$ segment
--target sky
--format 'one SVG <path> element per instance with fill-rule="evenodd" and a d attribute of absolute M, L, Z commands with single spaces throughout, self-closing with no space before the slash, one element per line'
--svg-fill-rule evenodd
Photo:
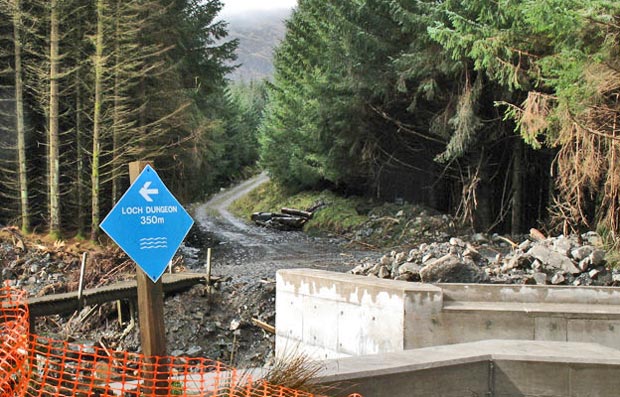
<path fill-rule="evenodd" d="M 297 4 L 297 0 L 221 0 L 224 5 L 220 15 L 232 15 L 251 10 L 266 10 L 286 8 L 292 8 Z"/>

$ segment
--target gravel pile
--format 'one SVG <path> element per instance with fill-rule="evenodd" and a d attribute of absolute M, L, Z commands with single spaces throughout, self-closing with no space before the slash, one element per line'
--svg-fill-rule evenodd
<path fill-rule="evenodd" d="M 587 286 L 591 285 L 606 286 L 620 284 L 620 274 L 607 268 L 604 249 L 599 248 L 602 239 L 594 232 L 589 232 L 579 236 L 562 236 L 546 238 L 534 229 L 532 234 L 518 243 L 497 235 L 491 236 L 477 234 L 464 238 L 453 237 L 445 242 L 424 243 L 408 252 L 393 251 L 384 255 L 377 261 L 367 260 L 353 269 L 350 273 L 380 278 L 433 283 L 439 282 L 560 285 Z"/>

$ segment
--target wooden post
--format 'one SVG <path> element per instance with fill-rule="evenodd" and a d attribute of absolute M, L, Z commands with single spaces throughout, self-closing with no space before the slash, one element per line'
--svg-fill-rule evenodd
<path fill-rule="evenodd" d="M 80 275 L 78 289 L 78 296 L 79 306 L 82 307 L 82 300 L 83 286 L 85 270 L 86 260 L 87 256 L 87 252 L 83 252 L 80 270 Z"/>
<path fill-rule="evenodd" d="M 166 342 L 165 338 L 163 289 L 161 277 L 155 284 L 142 269 L 137 267 L 137 278 L 138 312 L 142 353 L 148 357 L 162 357 L 166 355 Z M 167 363 L 159 362 L 151 362 L 147 367 L 144 375 L 147 394 L 168 394 L 169 385 L 167 371 Z M 131 184 L 136 180 L 141 172 L 149 163 L 142 161 L 129 163 L 129 174 Z M 148 381 L 149 378 L 156 381 Z"/>

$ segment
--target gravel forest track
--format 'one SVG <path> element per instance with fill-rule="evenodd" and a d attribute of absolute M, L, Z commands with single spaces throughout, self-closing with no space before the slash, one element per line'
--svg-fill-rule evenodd
<path fill-rule="evenodd" d="M 284 232 L 257 226 L 239 219 L 228 211 L 228 207 L 236 200 L 270 179 L 263 173 L 234 187 L 221 192 L 205 203 L 195 208 L 193 215 L 202 237 L 191 234 L 187 244 L 201 250 L 200 258 L 204 258 L 205 246 L 196 241 L 196 237 L 213 248 L 213 274 L 245 281 L 249 278 L 266 278 L 273 279 L 278 269 L 299 267 L 318 268 L 340 271 L 350 270 L 356 259 L 369 253 L 346 247 L 341 239 L 310 237 L 299 231 Z"/>

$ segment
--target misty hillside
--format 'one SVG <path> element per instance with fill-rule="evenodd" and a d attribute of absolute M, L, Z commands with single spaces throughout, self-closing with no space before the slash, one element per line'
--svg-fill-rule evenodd
<path fill-rule="evenodd" d="M 270 11 L 256 11 L 224 17 L 229 24 L 229 39 L 238 38 L 240 42 L 237 52 L 237 63 L 242 65 L 229 76 L 233 81 L 241 80 L 248 81 L 254 79 L 270 78 L 273 73 L 272 54 L 274 48 L 285 35 L 285 20 L 290 14 L 290 8 Z"/>

